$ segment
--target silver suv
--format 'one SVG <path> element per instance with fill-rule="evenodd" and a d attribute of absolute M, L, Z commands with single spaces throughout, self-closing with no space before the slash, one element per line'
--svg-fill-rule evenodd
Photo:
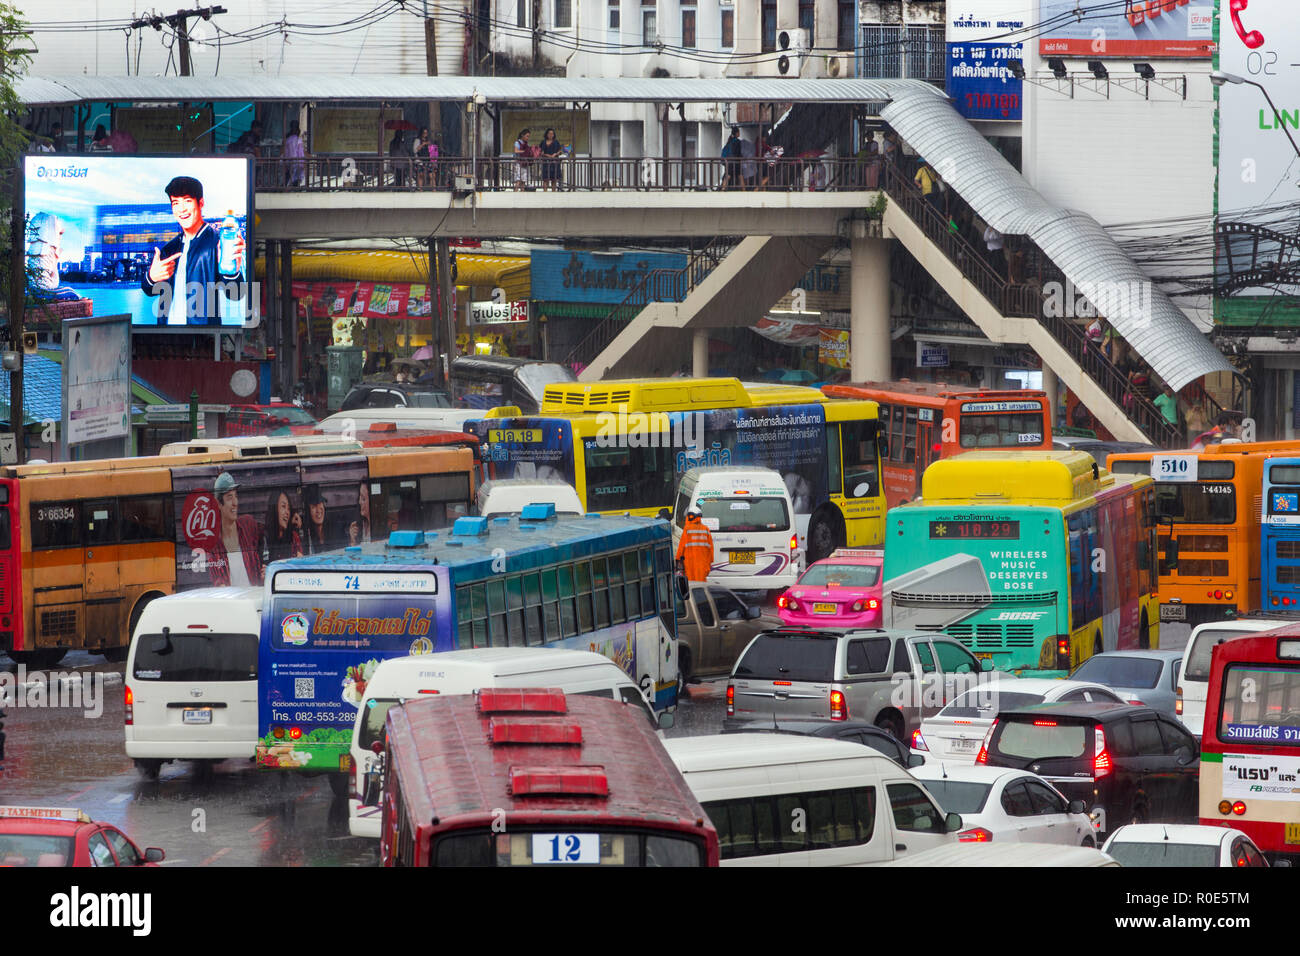
<path fill-rule="evenodd" d="M 908 743 L 922 720 L 937 713 L 947 702 L 982 682 L 981 674 L 991 663 L 979 661 L 955 639 L 930 632 L 871 629 L 824 629 L 784 627 L 759 634 L 745 648 L 732 671 L 726 692 L 728 729 L 752 722 L 774 723 L 798 718 L 842 721 L 851 719 L 870 722 Z"/>

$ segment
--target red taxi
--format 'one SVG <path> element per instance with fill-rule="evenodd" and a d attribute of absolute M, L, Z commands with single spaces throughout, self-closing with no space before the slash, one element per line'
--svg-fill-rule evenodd
<path fill-rule="evenodd" d="M 140 849 L 113 825 L 93 821 L 82 811 L 64 808 L 4 806 L 0 808 L 0 867 L 127 866 L 154 866 L 165 858 L 164 850 L 157 848 Z"/>
<path fill-rule="evenodd" d="M 785 591 L 777 600 L 781 620 L 786 624 L 841 627 L 878 626 L 881 620 L 881 604 L 883 580 L 883 550 L 839 549 L 826 558 L 809 566 L 794 585 Z"/>

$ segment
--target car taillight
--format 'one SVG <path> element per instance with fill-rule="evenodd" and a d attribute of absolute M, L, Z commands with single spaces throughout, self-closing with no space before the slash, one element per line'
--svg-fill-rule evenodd
<path fill-rule="evenodd" d="M 1179 685 L 1176 689 L 1175 709 L 1176 715 L 1181 716 L 1184 711 L 1184 707 L 1183 688 Z"/>
<path fill-rule="evenodd" d="M 977 827 L 959 832 L 958 839 L 961 842 L 991 842 L 993 838 L 993 833 L 986 829 Z"/>
<path fill-rule="evenodd" d="M 799 606 L 798 602 L 792 598 L 788 600 L 787 606 L 790 610 L 794 611 L 798 610 Z"/>
<path fill-rule="evenodd" d="M 777 603 L 778 607 L 783 609 L 788 607 L 789 603 L 789 599 L 783 594 L 778 599 Z"/>
<path fill-rule="evenodd" d="M 1106 749 L 1106 741 L 1103 728 L 1099 726 L 1094 728 L 1095 735 L 1094 756 L 1094 776 L 1100 778 L 1110 773 L 1112 769 L 1111 758 Z"/>
<path fill-rule="evenodd" d="M 734 716 L 734 710 L 735 692 L 734 685 L 728 684 L 726 691 L 726 716 Z"/>
<path fill-rule="evenodd" d="M 830 715 L 831 720 L 841 721 L 848 719 L 848 709 L 846 700 L 842 691 L 836 690 L 832 690 L 829 697 Z"/>
<path fill-rule="evenodd" d="M 861 612 L 864 608 L 864 602 L 861 600 L 857 600 L 852 604 L 851 609 L 854 612 Z"/>
<path fill-rule="evenodd" d="M 1057 665 L 1058 669 L 1069 670 L 1071 658 L 1070 651 L 1070 642 L 1068 638 L 1060 638 L 1057 642 Z"/>
<path fill-rule="evenodd" d="M 792 554 L 798 550 L 798 541 L 797 534 L 792 534 L 789 543 L 789 549 Z"/>
<path fill-rule="evenodd" d="M 981 744 L 980 749 L 976 758 L 976 763 L 981 764 L 987 764 L 988 760 L 988 748 L 995 729 L 999 721 L 995 718 L 993 722 L 990 726 Z"/>
<path fill-rule="evenodd" d="M 913 732 L 911 745 L 913 749 L 928 752 L 929 748 L 920 729 Z"/>
<path fill-rule="evenodd" d="M 874 598 L 872 598 L 867 600 L 867 606 L 869 610 L 878 610 L 880 606 L 880 601 Z"/>
<path fill-rule="evenodd" d="M 125 686 L 124 695 L 124 721 L 125 725 L 133 725 L 133 691 L 129 686 Z"/>

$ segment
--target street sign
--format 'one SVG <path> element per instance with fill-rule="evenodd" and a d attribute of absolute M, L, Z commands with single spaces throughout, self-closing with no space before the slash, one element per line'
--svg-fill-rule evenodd
<path fill-rule="evenodd" d="M 10 432 L 0 432 L 0 464 L 9 465 L 17 464 L 17 446 L 15 433 Z"/>

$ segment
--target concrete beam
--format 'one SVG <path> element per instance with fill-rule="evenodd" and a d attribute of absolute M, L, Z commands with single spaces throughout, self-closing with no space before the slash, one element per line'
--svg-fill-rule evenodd
<path fill-rule="evenodd" d="M 741 191 L 648 191 L 532 192 L 500 191 L 457 197 L 448 192 L 340 191 L 313 193 L 262 192 L 256 195 L 257 239 L 355 239 L 396 237 L 541 237 L 554 238 L 633 237 L 691 237 L 725 235 L 776 236 L 836 236 L 843 217 L 875 202 L 877 192 Z"/>

